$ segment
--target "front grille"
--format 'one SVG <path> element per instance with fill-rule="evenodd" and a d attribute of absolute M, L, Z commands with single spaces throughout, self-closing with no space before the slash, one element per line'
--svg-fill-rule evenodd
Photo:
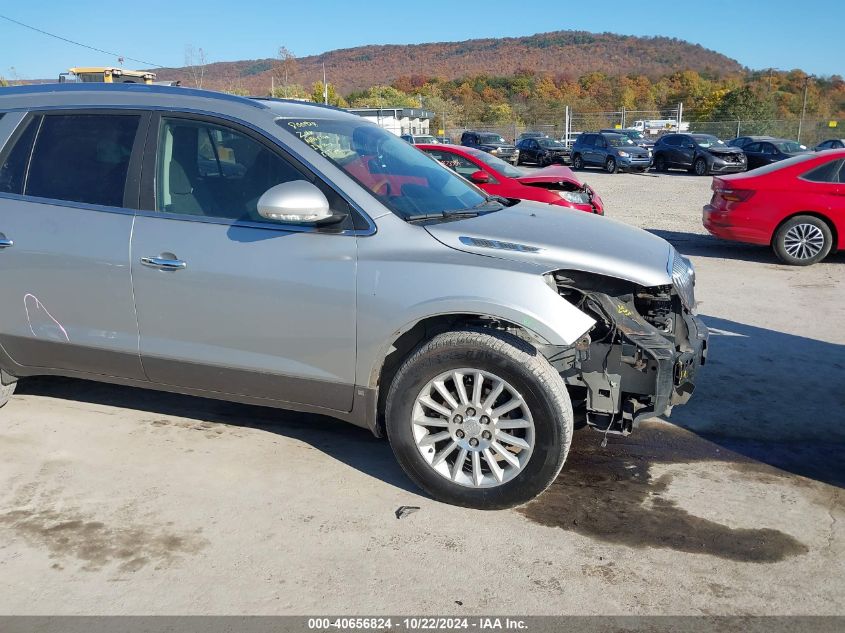
<path fill-rule="evenodd" d="M 669 271 L 671 275 L 675 289 L 685 307 L 690 310 L 695 309 L 695 299 L 694 295 L 695 275 L 693 267 L 689 260 L 673 249 L 669 264 Z"/>

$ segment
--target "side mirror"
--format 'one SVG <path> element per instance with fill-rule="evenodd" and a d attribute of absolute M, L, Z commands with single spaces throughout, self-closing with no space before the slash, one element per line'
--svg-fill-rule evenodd
<path fill-rule="evenodd" d="M 316 224 L 327 221 L 333 217 L 326 197 L 320 189 L 311 183 L 304 180 L 299 180 L 278 184 L 266 191 L 259 199 L 257 205 L 258 214 L 265 219 L 279 222 L 295 224 Z"/>
<path fill-rule="evenodd" d="M 491 182 L 492 178 L 489 173 L 483 170 L 479 170 L 470 174 L 470 180 L 477 184 L 482 184 Z"/>

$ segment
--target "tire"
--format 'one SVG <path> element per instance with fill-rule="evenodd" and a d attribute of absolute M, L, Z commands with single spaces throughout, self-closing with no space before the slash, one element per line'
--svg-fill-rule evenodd
<path fill-rule="evenodd" d="M 502 509 L 525 503 L 541 493 L 553 482 L 564 464 L 572 438 L 573 418 L 571 402 L 563 380 L 545 358 L 530 344 L 508 332 L 466 329 L 443 333 L 420 345 L 403 364 L 393 380 L 387 397 L 385 412 L 387 435 L 397 460 L 410 479 L 435 499 L 452 504 L 480 509 Z M 433 385 L 437 380 L 451 395 L 454 407 L 442 397 Z M 454 373 L 463 368 L 461 380 L 468 398 L 461 398 Z M 493 413 L 518 401 L 517 407 L 494 418 Z M 503 388 L 487 403 L 497 379 Z M 439 412 L 420 402 L 426 397 L 443 411 Z M 425 437 L 443 436 L 431 446 L 425 446 Z M 418 424 L 414 420 L 428 420 L 437 422 L 432 428 Z M 482 393 L 476 397 L 475 384 L 479 374 Z M 522 442 L 527 448 L 520 448 L 510 440 Z M 507 449 L 508 459 L 499 450 Z M 467 417 L 459 421 L 460 412 Z"/>
<path fill-rule="evenodd" d="M 583 159 L 580 154 L 576 154 L 572 156 L 571 162 L 573 169 L 580 170 L 584 168 L 584 164 Z"/>
<path fill-rule="evenodd" d="M 523 161 L 523 160 L 522 156 L 518 156 L 515 162 L 515 166 L 520 166 L 520 165 Z"/>
<path fill-rule="evenodd" d="M 700 157 L 695 160 L 693 167 L 693 172 L 698 176 L 704 176 L 708 175 L 709 171 L 707 163 L 705 159 Z"/>
<path fill-rule="evenodd" d="M 618 165 L 616 161 L 613 157 L 608 157 L 605 163 L 605 170 L 610 174 L 614 174 L 618 172 Z"/>
<path fill-rule="evenodd" d="M 664 172 L 668 171 L 667 163 L 665 159 L 662 155 L 658 155 L 654 157 L 653 164 L 654 171 L 660 172 Z"/>
<path fill-rule="evenodd" d="M 815 216 L 801 215 L 789 219 L 778 228 L 773 239 L 772 245 L 775 253 L 781 261 L 787 264 L 797 266 L 807 266 L 823 260 L 832 251 L 833 241 L 832 231 L 826 222 Z"/>
<path fill-rule="evenodd" d="M 0 409 L 8 402 L 15 390 L 17 382 L 14 380 L 8 384 L 0 377 Z"/>

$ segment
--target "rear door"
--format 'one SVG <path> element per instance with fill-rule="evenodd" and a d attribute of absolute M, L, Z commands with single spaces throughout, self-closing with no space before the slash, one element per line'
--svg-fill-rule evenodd
<path fill-rule="evenodd" d="M 132 270 L 144 368 L 151 381 L 165 385 L 325 407 L 343 411 L 351 410 L 354 384 L 356 313 L 355 309 L 357 245 L 349 206 L 342 198 L 257 133 L 233 123 L 185 114 L 170 114 L 153 118 L 145 155 L 141 207 L 132 236 Z M 257 214 L 257 199 L 274 184 L 309 179 L 324 190 L 334 211 L 348 214 L 347 222 L 324 229 L 292 226 L 266 220 Z"/>
<path fill-rule="evenodd" d="M 0 144 L 5 137 L 3 129 L 15 128 L 0 157 L 0 257 L 0 345 L 15 362 L 23 366 L 82 372 L 137 379 L 144 378 L 138 354 L 138 338 L 129 265 L 129 249 L 134 213 L 138 198 L 138 171 L 149 115 L 141 112 L 100 110 L 94 111 L 53 111 L 24 115 L 12 112 L 0 121 Z"/>

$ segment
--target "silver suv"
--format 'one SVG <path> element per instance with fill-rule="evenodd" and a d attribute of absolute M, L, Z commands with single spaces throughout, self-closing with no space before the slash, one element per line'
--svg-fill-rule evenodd
<path fill-rule="evenodd" d="M 547 488 L 564 464 L 576 421 L 607 433 L 628 434 L 640 418 L 664 414 L 690 396 L 697 367 L 704 362 L 708 332 L 695 315 L 694 276 L 691 264 L 661 238 L 606 218 L 536 203 L 491 197 L 396 136 L 341 110 L 310 104 L 243 98 L 189 89 L 135 85 L 64 84 L 9 88 L 0 91 L 0 402 L 8 400 L 18 378 L 36 375 L 64 375 L 331 415 L 387 436 L 400 464 L 412 480 L 438 500 L 481 508 L 501 508 L 525 502 Z"/>

